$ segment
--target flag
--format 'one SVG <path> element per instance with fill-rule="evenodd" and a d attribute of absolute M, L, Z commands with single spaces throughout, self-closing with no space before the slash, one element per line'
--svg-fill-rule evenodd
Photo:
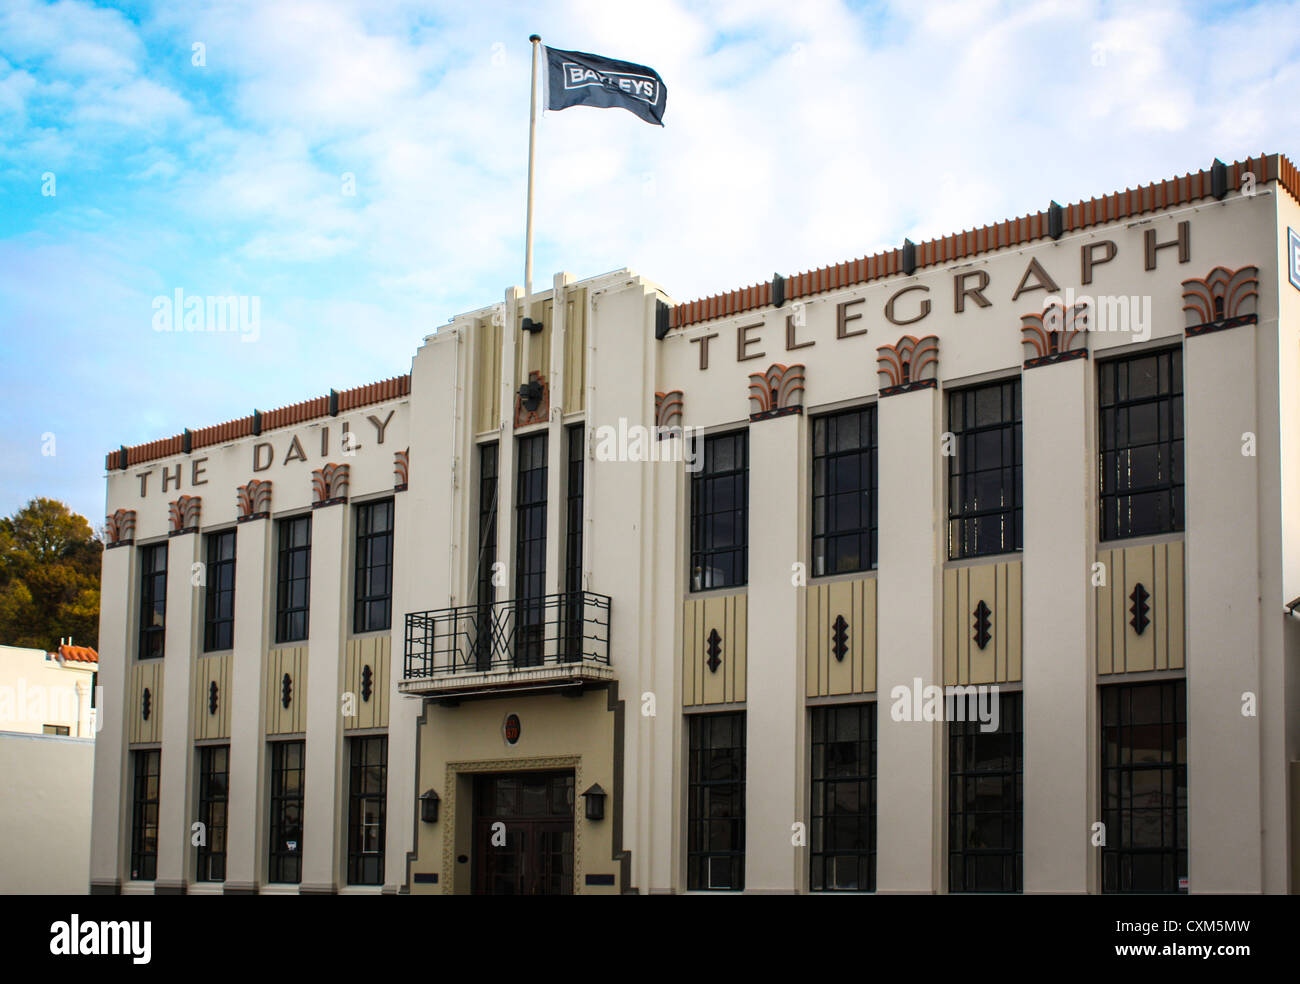
<path fill-rule="evenodd" d="M 548 66 L 547 80 L 549 93 L 547 107 L 552 110 L 560 110 L 579 105 L 607 108 L 624 108 L 647 122 L 661 126 L 666 103 L 666 88 L 657 72 L 645 66 L 580 52 L 567 51 L 546 47 Z"/>

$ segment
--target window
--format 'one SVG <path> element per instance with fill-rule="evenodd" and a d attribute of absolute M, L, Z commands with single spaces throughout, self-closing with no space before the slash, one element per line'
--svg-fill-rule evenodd
<path fill-rule="evenodd" d="M 1022 444 L 1020 383 L 1018 379 L 949 393 L 949 429 L 954 438 L 949 461 L 948 503 L 950 560 L 1016 551 L 1022 547 Z"/>
<path fill-rule="evenodd" d="M 302 819 L 304 802 L 305 744 L 301 740 L 271 743 L 269 867 L 268 878 L 271 883 L 300 883 L 302 874 Z"/>
<path fill-rule="evenodd" d="M 385 735 L 350 738 L 350 770 L 348 848 L 348 884 L 383 885 L 384 876 L 387 740 Z"/>
<path fill-rule="evenodd" d="M 495 586 L 493 582 L 493 571 L 497 556 L 498 444 L 491 443 L 480 446 L 479 457 L 479 551 L 477 576 L 478 628 L 475 645 L 477 670 L 485 671 L 491 668 L 491 629 L 492 609 L 495 599 Z"/>
<path fill-rule="evenodd" d="M 1185 893 L 1183 881 L 1188 875 L 1187 823 L 1186 690 L 1182 680 L 1131 685 L 1113 685 L 1100 687 L 1102 738 L 1102 818 L 1108 837 L 1102 852 L 1102 891 L 1116 893 Z"/>
<path fill-rule="evenodd" d="M 310 576 L 311 556 L 311 516 L 301 516 L 278 521 L 278 545 L 276 643 L 285 643 L 307 639 L 309 627 Z"/>
<path fill-rule="evenodd" d="M 689 718 L 688 886 L 688 890 L 744 890 L 745 748 L 745 715 L 740 713 L 690 715 Z"/>
<path fill-rule="evenodd" d="M 988 706 L 986 696 L 950 697 L 952 709 L 949 725 L 949 892 L 1020 892 L 1022 888 L 1023 853 L 1023 766 L 1022 699 L 1019 693 L 993 694 L 998 703 L 998 728 L 985 732 L 976 712 Z"/>
<path fill-rule="evenodd" d="M 527 666 L 540 665 L 543 659 L 543 644 L 545 613 L 545 591 L 547 487 L 547 434 L 543 432 L 518 439 L 516 514 L 516 608 L 515 613 L 516 665 Z"/>
<path fill-rule="evenodd" d="M 70 736 L 70 726 L 62 725 L 45 724 L 43 727 L 43 734 L 47 735 L 66 736 Z"/>
<path fill-rule="evenodd" d="M 693 474 L 691 492 L 691 591 L 740 586 L 747 583 L 748 501 L 747 431 L 738 431 L 704 438 L 702 447 L 697 443 L 693 449 L 695 454 L 703 454 L 702 467 Z"/>
<path fill-rule="evenodd" d="M 233 649 L 236 536 L 236 530 L 229 530 L 207 535 L 206 586 L 204 644 L 204 652 Z"/>
<path fill-rule="evenodd" d="M 141 598 L 139 644 L 139 660 L 161 658 L 164 654 L 165 632 L 166 593 L 168 543 L 162 543 L 140 548 Z"/>
<path fill-rule="evenodd" d="M 1183 416 L 1181 348 L 1106 362 L 1099 366 L 1099 422 L 1101 539 L 1105 540 L 1181 531 L 1184 527 L 1183 490 Z"/>
<path fill-rule="evenodd" d="M 564 658 L 572 660 L 582 659 L 583 578 L 583 553 L 585 437 L 583 424 L 567 428 L 566 522 L 565 529 L 565 568 L 564 589 L 566 597 L 564 641 L 562 648 Z"/>
<path fill-rule="evenodd" d="M 358 633 L 390 629 L 391 624 L 392 584 L 394 529 L 394 501 L 388 500 L 365 504 L 357 507 L 355 598 L 353 631 Z"/>
<path fill-rule="evenodd" d="M 197 846 L 196 880 L 202 882 L 221 882 L 225 881 L 228 793 L 229 746 L 203 746 L 199 750 L 198 801 L 197 819 L 204 825 L 205 841 Z"/>
<path fill-rule="evenodd" d="M 875 891 L 876 876 L 876 707 L 875 703 L 816 707 L 812 711 L 811 891 Z"/>
<path fill-rule="evenodd" d="M 132 751 L 134 773 L 130 863 L 131 879 L 149 881 L 156 879 L 160 765 L 160 749 Z"/>
<path fill-rule="evenodd" d="M 877 563 L 877 438 L 875 405 L 813 419 L 813 528 L 812 551 L 814 576 L 866 571 L 875 568 Z"/>

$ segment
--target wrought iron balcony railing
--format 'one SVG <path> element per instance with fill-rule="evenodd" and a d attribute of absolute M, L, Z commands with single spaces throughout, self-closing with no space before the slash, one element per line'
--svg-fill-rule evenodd
<path fill-rule="evenodd" d="M 407 613 L 405 629 L 404 679 L 411 680 L 457 674 L 468 674 L 589 663 L 609 664 L 610 597 L 590 592 L 568 592 L 531 598 L 505 600 L 490 604 L 461 606 L 432 611 Z"/>

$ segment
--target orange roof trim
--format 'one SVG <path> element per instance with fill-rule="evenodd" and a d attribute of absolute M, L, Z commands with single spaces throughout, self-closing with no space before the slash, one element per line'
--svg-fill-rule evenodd
<path fill-rule="evenodd" d="M 93 663 L 97 664 L 99 660 L 97 652 L 93 648 L 63 644 L 59 648 L 57 655 L 65 662 L 78 663 Z"/>
<path fill-rule="evenodd" d="M 1063 234 L 1195 201 L 1212 195 L 1212 171 L 1208 169 L 1066 206 L 1062 208 Z M 955 262 L 979 254 L 1020 245 L 1049 236 L 1049 212 L 1043 211 L 915 244 L 916 269 Z M 903 270 L 903 250 L 899 248 L 786 277 L 785 298 L 790 301 L 885 278 Z M 771 284 L 759 284 L 675 305 L 670 311 L 669 328 L 679 328 L 748 311 L 772 304 Z M 1276 182 L 1300 202 L 1300 172 L 1286 156 L 1273 153 L 1226 165 L 1229 189 L 1240 189 L 1244 174 L 1253 172 L 1257 184 Z"/>

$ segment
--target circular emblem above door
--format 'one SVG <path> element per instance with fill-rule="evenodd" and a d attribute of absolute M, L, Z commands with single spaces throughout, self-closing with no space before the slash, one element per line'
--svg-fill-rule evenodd
<path fill-rule="evenodd" d="M 514 745 L 518 742 L 521 732 L 521 724 L 518 715 L 511 713 L 506 718 L 504 724 L 504 736 L 507 744 Z"/>

